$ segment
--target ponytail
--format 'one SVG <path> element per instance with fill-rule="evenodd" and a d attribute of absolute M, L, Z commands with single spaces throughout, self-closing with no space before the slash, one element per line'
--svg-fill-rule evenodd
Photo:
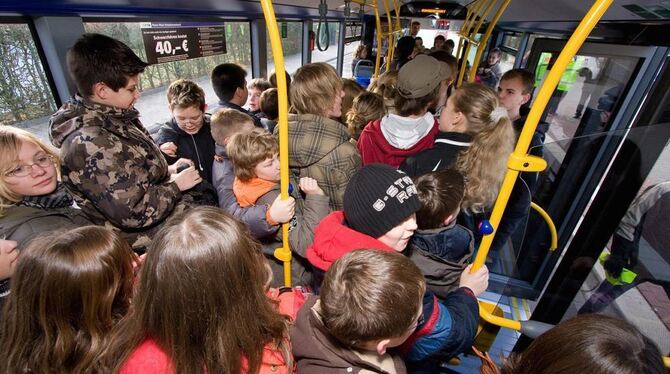
<path fill-rule="evenodd" d="M 468 83 L 457 90 L 454 96 L 454 105 L 456 110 L 462 113 L 466 117 L 467 123 L 466 133 L 470 134 L 473 138 L 471 146 L 460 154 L 456 162 L 456 167 L 466 178 L 465 194 L 461 207 L 466 212 L 480 213 L 491 208 L 497 196 L 506 172 L 508 158 L 513 150 L 515 139 L 515 135 L 511 121 L 507 116 L 504 108 L 500 107 L 497 96 L 492 90 L 482 85 Z"/>

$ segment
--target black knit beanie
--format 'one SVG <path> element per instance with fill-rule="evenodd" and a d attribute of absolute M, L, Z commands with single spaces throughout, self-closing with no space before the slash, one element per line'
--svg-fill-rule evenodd
<path fill-rule="evenodd" d="M 352 229 L 375 238 L 380 237 L 404 221 L 420 208 L 420 202 L 417 196 L 417 191 L 410 177 L 403 172 L 384 164 L 369 164 L 359 170 L 351 177 L 344 194 L 344 213 L 347 224 Z"/>

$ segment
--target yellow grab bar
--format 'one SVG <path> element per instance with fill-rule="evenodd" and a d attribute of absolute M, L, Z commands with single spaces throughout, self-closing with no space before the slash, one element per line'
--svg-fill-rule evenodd
<path fill-rule="evenodd" d="M 288 168 L 289 164 L 288 153 L 288 100 L 283 51 L 276 18 L 271 0 L 261 0 L 261 4 L 263 11 L 269 34 L 275 67 L 277 81 L 279 113 L 278 121 L 279 133 L 280 181 L 280 193 L 281 199 L 288 199 L 288 193 L 289 177 Z M 274 255 L 276 258 L 283 262 L 284 278 L 284 283 L 286 287 L 291 287 L 291 251 L 289 245 L 289 237 L 288 224 L 282 224 L 282 236 L 283 242 L 282 247 L 275 250 Z"/>
<path fill-rule="evenodd" d="M 531 208 L 535 210 L 545 221 L 550 231 L 551 239 L 550 250 L 553 251 L 557 248 L 557 232 L 556 227 L 553 221 L 547 212 L 537 204 L 531 201 Z"/>
<path fill-rule="evenodd" d="M 389 71 L 390 67 L 389 61 L 391 60 L 393 54 L 394 44 L 394 36 L 393 36 L 395 32 L 389 9 L 389 4 L 388 0 L 384 0 L 385 4 L 385 10 L 387 19 L 388 27 L 388 32 L 387 34 L 388 38 L 388 42 L 386 62 L 386 66 L 385 71 Z"/>
<path fill-rule="evenodd" d="M 486 6 L 482 12 L 480 18 L 477 22 L 476 25 L 471 31 L 470 35 L 468 36 L 468 40 L 474 40 L 475 36 L 479 31 L 485 19 L 492 7 L 496 2 L 498 0 L 489 0 Z M 465 48 L 465 53 L 464 51 L 462 66 L 459 72 L 459 76 L 457 82 L 457 87 L 461 85 L 463 81 L 467 64 L 469 52 L 472 46 L 472 43 L 468 43 L 468 44 Z M 485 44 L 483 39 L 479 41 L 479 45 Z"/>
<path fill-rule="evenodd" d="M 476 18 L 480 8 L 484 3 L 485 0 L 478 0 L 473 4 L 472 9 L 466 7 L 467 11 L 466 18 L 464 22 L 459 31 L 459 42 L 456 57 L 459 58 L 461 57 L 461 52 L 463 44 L 463 38 L 469 38 L 469 30 L 471 26 Z"/>
<path fill-rule="evenodd" d="M 377 8 L 377 0 L 373 0 L 375 16 L 376 26 L 377 54 L 376 52 L 375 68 L 373 78 L 377 79 L 379 75 L 381 57 L 382 45 L 382 31 L 380 18 L 378 9 Z"/>
<path fill-rule="evenodd" d="M 544 82 L 531 109 L 516 146 L 508 162 L 508 169 L 492 212 L 490 222 L 494 231 L 488 235 L 484 235 L 472 267 L 472 272 L 476 271 L 484 264 L 494 237 L 496 228 L 499 224 L 519 172 L 517 163 L 524 160 L 531 160 L 530 167 L 537 167 L 539 162 L 526 154 L 540 118 L 551 96 L 568 64 L 573 58 L 601 17 L 614 0 L 596 0 L 582 20 L 566 44 Z M 515 329 L 520 328 L 522 322 L 508 320 L 502 321 L 486 313 L 481 313 L 482 308 L 480 308 L 480 316 L 486 321 L 496 325 Z M 522 170 L 531 171 L 522 164 Z"/>
<path fill-rule="evenodd" d="M 479 43 L 475 57 L 470 72 L 469 81 L 474 82 L 478 66 L 484 50 L 487 44 L 489 38 L 493 30 L 501 16 L 506 9 L 510 2 L 510 0 L 503 0 L 503 2 L 490 22 L 485 33 Z"/>

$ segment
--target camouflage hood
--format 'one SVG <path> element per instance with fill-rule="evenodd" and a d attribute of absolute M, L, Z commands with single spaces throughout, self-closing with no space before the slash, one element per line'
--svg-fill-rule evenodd
<path fill-rule="evenodd" d="M 54 146 L 60 148 L 69 135 L 82 128 L 90 126 L 96 126 L 105 128 L 108 131 L 116 134 L 122 137 L 128 137 L 128 130 L 124 124 L 131 124 L 137 126 L 144 133 L 148 134 L 139 121 L 139 112 L 134 109 L 121 109 L 101 104 L 91 102 L 82 98 L 81 96 L 75 95 L 56 112 L 51 116 L 49 126 L 49 136 Z"/>

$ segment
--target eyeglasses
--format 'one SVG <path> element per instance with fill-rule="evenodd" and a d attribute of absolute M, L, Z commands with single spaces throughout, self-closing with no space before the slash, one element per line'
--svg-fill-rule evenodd
<path fill-rule="evenodd" d="M 45 168 L 53 164 L 54 160 L 53 156 L 49 155 L 42 155 L 35 159 L 33 164 L 25 165 L 20 165 L 14 169 L 4 174 L 7 177 L 24 177 L 32 174 L 33 166 L 37 165 L 41 168 Z"/>

